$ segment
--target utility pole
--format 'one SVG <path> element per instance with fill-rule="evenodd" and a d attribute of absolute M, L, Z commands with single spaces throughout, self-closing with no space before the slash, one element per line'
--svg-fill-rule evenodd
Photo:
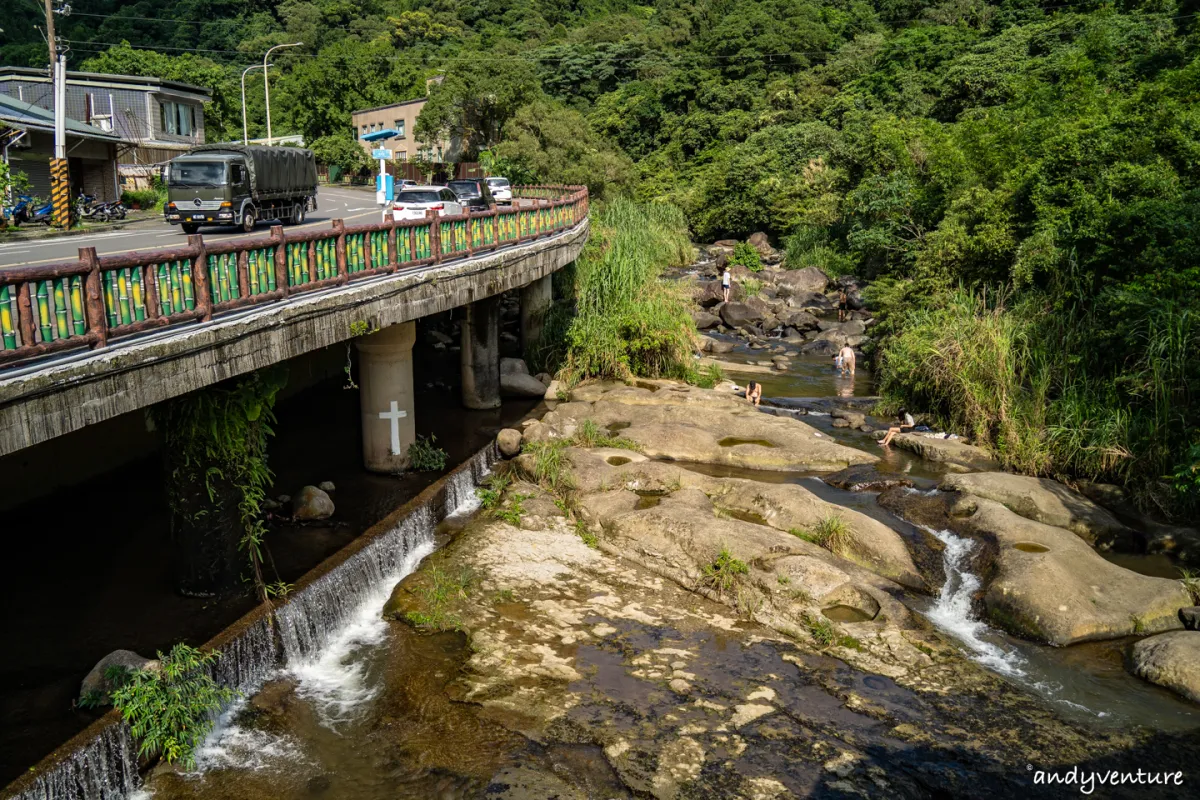
<path fill-rule="evenodd" d="M 65 120 L 66 114 L 66 56 L 58 53 L 54 17 L 57 12 L 51 0 L 45 0 L 46 30 L 50 60 L 50 68 L 53 81 L 53 95 L 55 120 L 54 147 L 54 156 L 51 162 L 51 191 L 54 225 L 64 229 L 70 226 L 70 188 L 69 171 L 66 150 Z"/>
<path fill-rule="evenodd" d="M 241 79 L 242 109 L 244 141 L 244 145 L 248 145 L 248 128 L 246 108 L 245 81 L 247 73 L 252 70 L 262 68 L 265 70 L 271 65 L 253 65 L 247 68 L 242 72 Z"/>
<path fill-rule="evenodd" d="M 276 45 L 268 49 L 264 55 L 263 63 L 267 129 L 267 145 L 273 144 L 273 140 L 271 127 L 270 104 L 269 86 L 268 63 L 268 57 L 274 50 L 284 48 L 302 46 L 303 42 L 284 44 Z"/>

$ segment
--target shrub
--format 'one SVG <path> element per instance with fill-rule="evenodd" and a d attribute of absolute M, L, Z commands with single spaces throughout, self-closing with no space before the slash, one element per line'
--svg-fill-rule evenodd
<path fill-rule="evenodd" d="M 748 568 L 745 562 L 736 559 L 726 547 L 722 547 L 713 562 L 701 566 L 702 578 L 702 584 L 720 595 L 732 588 L 738 576 L 748 574 Z"/>
<path fill-rule="evenodd" d="M 523 448 L 523 452 L 533 454 L 535 458 L 534 477 L 536 481 L 557 493 L 565 492 L 573 488 L 574 482 L 562 453 L 571 443 L 566 439 L 546 439 L 529 443 Z"/>
<path fill-rule="evenodd" d="M 711 363 L 699 369 L 692 372 L 688 377 L 689 382 L 701 388 L 711 389 L 725 379 L 724 371 L 718 363 Z"/>
<path fill-rule="evenodd" d="M 753 246 L 745 242 L 740 242 L 735 245 L 732 253 L 728 259 L 729 266 L 742 266 L 753 272 L 757 272 L 762 270 L 761 256 Z"/>
<path fill-rule="evenodd" d="M 141 190 L 125 190 L 121 196 L 121 202 L 131 208 L 135 205 L 141 209 L 150 210 L 161 210 L 161 206 L 166 202 L 166 192 L 152 189 Z"/>
<path fill-rule="evenodd" d="M 800 269 L 812 266 L 818 267 L 831 279 L 854 273 L 854 262 L 851 257 L 839 251 L 830 244 L 828 229 L 821 227 L 799 227 L 784 242 L 785 249 L 784 268 L 789 269 Z"/>
<path fill-rule="evenodd" d="M 837 638 L 837 633 L 832 623 L 825 619 L 811 615 L 805 613 L 803 620 L 805 627 L 814 640 L 821 646 L 830 646 Z"/>
<path fill-rule="evenodd" d="M 167 656 L 159 652 L 160 669 L 125 671 L 125 676 L 112 694 L 113 704 L 129 725 L 135 738 L 140 740 L 139 755 L 145 757 L 162 756 L 168 763 L 181 764 L 189 769 L 194 767 L 196 750 L 212 728 L 214 715 L 236 695 L 233 690 L 218 686 L 209 674 L 208 669 L 221 654 L 216 651 L 205 653 L 184 644 L 176 644 Z"/>
<path fill-rule="evenodd" d="M 440 471 L 444 469 L 448 460 L 448 456 L 445 450 L 436 446 L 436 436 L 432 434 L 427 438 L 420 436 L 408 447 L 408 457 L 411 469 L 415 471 Z"/>
<path fill-rule="evenodd" d="M 762 293 L 764 285 L 763 281 L 753 278 L 746 278 L 741 281 L 741 286 L 744 293 L 747 298 L 756 296 Z"/>
<path fill-rule="evenodd" d="M 500 502 L 504 493 L 511 483 L 511 477 L 506 473 L 495 473 L 489 476 L 484 486 L 477 487 L 476 494 L 485 510 L 490 510 L 496 507 Z"/>
<path fill-rule="evenodd" d="M 462 630 L 462 619 L 450 609 L 451 604 L 461 598 L 466 598 L 477 580 L 471 568 L 463 567 L 451 574 L 439 566 L 431 566 L 425 574 L 424 580 L 416 590 L 422 604 L 422 609 L 405 613 L 405 619 L 415 627 L 432 631 Z"/>
<path fill-rule="evenodd" d="M 849 550 L 853 542 L 849 528 L 843 519 L 836 515 L 830 515 L 823 518 L 809 530 L 805 530 L 793 528 L 789 530 L 791 534 L 825 548 L 835 553 L 843 553 Z"/>
<path fill-rule="evenodd" d="M 587 448 L 596 447 L 616 448 L 634 450 L 640 450 L 640 445 L 632 440 L 603 433 L 595 421 L 589 418 L 582 421 L 577 428 L 576 432 L 572 439 L 574 445 Z"/>

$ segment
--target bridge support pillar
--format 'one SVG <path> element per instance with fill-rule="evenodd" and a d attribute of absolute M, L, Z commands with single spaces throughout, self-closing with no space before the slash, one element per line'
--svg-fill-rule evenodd
<path fill-rule="evenodd" d="M 403 471 L 408 465 L 408 448 L 415 440 L 415 408 L 413 386 L 412 350 L 416 336 L 416 322 L 407 322 L 388 327 L 358 340 L 357 347 L 360 357 L 360 399 L 364 462 L 365 468 L 373 472 L 392 473 Z"/>
<path fill-rule="evenodd" d="M 546 316 L 552 302 L 552 277 L 548 275 L 530 283 L 520 290 L 520 327 L 522 351 L 528 359 L 531 348 L 537 343 L 541 336 Z"/>
<path fill-rule="evenodd" d="M 461 358 L 463 402 L 468 409 L 493 409 L 501 406 L 500 387 L 499 344 L 500 297 L 496 295 L 470 304 L 466 308 L 466 314 L 461 326 Z"/>

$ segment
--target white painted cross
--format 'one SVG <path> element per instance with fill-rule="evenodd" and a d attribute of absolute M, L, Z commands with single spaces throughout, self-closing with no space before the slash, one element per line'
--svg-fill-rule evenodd
<path fill-rule="evenodd" d="M 390 402 L 390 411 L 382 412 L 378 413 L 380 418 L 389 420 L 391 425 L 391 453 L 394 455 L 401 455 L 400 449 L 399 420 L 407 416 L 406 411 L 398 409 L 398 402 L 394 400 Z"/>

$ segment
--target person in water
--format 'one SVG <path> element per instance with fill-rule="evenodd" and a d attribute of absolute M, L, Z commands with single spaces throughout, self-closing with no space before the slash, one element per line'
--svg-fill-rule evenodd
<path fill-rule="evenodd" d="M 727 265 L 723 271 L 722 280 L 723 301 L 727 303 L 730 301 L 731 287 L 731 273 Z"/>
<path fill-rule="evenodd" d="M 762 394 L 762 385 L 754 381 L 750 381 L 746 387 L 745 394 L 746 399 L 751 402 L 756 406 L 760 405 L 760 401 Z"/>
<path fill-rule="evenodd" d="M 913 430 L 915 426 L 915 422 L 913 418 L 906 408 L 901 408 L 898 413 L 897 418 L 898 424 L 889 427 L 886 435 L 881 442 L 881 446 L 888 446 L 896 434 L 901 433 L 907 433 Z"/>
<path fill-rule="evenodd" d="M 842 347 L 837 356 L 840 361 L 841 373 L 853 375 L 855 373 L 856 361 L 856 356 L 854 350 L 847 344 Z"/>

